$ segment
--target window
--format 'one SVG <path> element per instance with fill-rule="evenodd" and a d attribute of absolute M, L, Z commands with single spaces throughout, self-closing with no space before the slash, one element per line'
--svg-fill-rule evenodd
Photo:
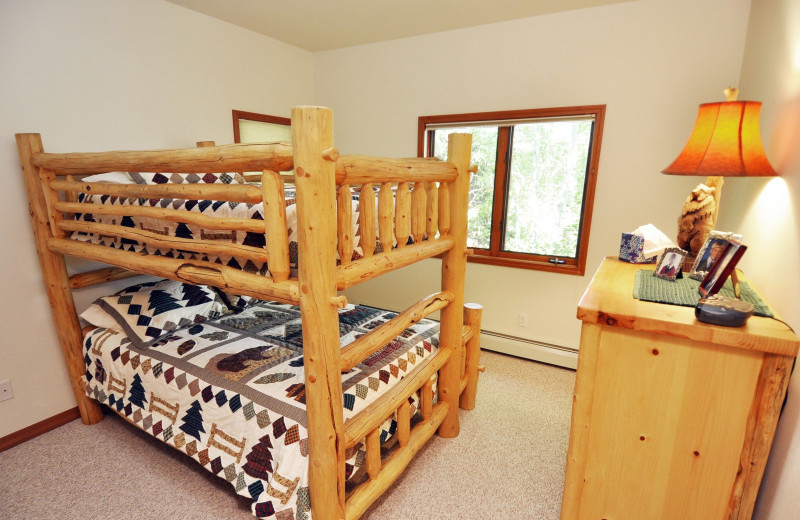
<path fill-rule="evenodd" d="M 282 141 L 291 142 L 291 119 L 243 111 L 233 110 L 234 143 L 257 143 L 280 142 Z"/>
<path fill-rule="evenodd" d="M 605 107 L 600 105 L 514 111 L 419 117 L 418 155 L 445 159 L 447 151 L 447 135 L 454 132 L 473 133 L 472 163 L 478 166 L 478 171 L 471 179 L 469 208 L 468 244 L 476 253 L 468 259 L 474 262 L 558 272 L 580 275 L 584 274 Z"/>

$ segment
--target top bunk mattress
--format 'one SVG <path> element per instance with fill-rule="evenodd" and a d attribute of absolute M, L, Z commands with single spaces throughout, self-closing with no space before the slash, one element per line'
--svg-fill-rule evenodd
<path fill-rule="evenodd" d="M 222 231 L 205 229 L 196 225 L 133 215 L 127 216 L 120 210 L 121 215 L 94 214 L 87 212 L 74 214 L 75 220 L 80 221 L 123 226 L 167 237 L 210 240 L 215 242 L 264 248 L 266 244 L 265 234 L 235 230 Z M 183 210 L 215 218 L 232 218 L 264 221 L 263 203 L 253 203 L 208 200 L 174 199 L 153 199 L 79 193 L 77 202 L 122 207 L 128 206 Z M 123 250 L 189 260 L 198 260 L 221 264 L 248 272 L 269 275 L 267 263 L 225 254 L 216 255 L 191 251 L 156 247 L 145 242 L 112 235 L 74 231 L 71 235 L 71 239 Z M 292 276 L 296 275 L 298 252 L 298 236 L 296 194 L 294 186 L 286 186 L 285 192 L 286 218 L 289 242 L 289 260 Z M 358 192 L 352 196 L 354 250 L 351 261 L 363 257 L 359 226 L 359 205 Z M 381 244 L 377 241 L 373 252 L 382 252 Z"/>
<path fill-rule="evenodd" d="M 144 343 L 115 330 L 97 327 L 84 337 L 86 393 L 117 412 L 137 427 L 194 458 L 208 470 L 229 482 L 238 493 L 253 500 L 252 513 L 261 518 L 294 519 L 311 518 L 308 484 L 308 438 L 306 418 L 303 363 L 303 333 L 299 308 L 283 303 L 256 301 L 240 311 L 173 330 Z M 345 422 L 419 367 L 438 350 L 438 323 L 423 319 L 342 377 Z M 342 347 L 397 314 L 364 306 L 349 305 L 338 312 Z M 346 473 L 353 481 L 364 477 L 364 451 L 358 445 L 347 453 Z M 381 442 L 388 441 L 396 426 L 391 417 L 382 427 Z M 185 297 L 197 301 L 198 295 L 191 293 Z M 157 298 L 162 306 L 166 298 L 162 295 Z"/>

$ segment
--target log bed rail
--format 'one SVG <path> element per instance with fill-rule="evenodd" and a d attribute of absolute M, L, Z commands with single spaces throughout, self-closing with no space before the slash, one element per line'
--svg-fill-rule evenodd
<path fill-rule="evenodd" d="M 28 194 L 37 248 L 63 352 L 84 424 L 92 424 L 103 418 L 99 404 L 85 396 L 81 380 L 83 372 L 82 333 L 70 290 L 141 274 L 221 287 L 227 291 L 300 305 L 303 327 L 318 333 L 307 335 L 304 346 L 309 452 L 309 478 L 313 516 L 318 519 L 356 519 L 389 486 L 434 432 L 449 438 L 459 434 L 458 408 L 471 409 L 475 406 L 479 357 L 480 305 L 464 304 L 464 288 L 471 135 L 451 134 L 447 162 L 424 159 L 393 159 L 340 155 L 333 145 L 331 110 L 320 107 L 295 107 L 292 111 L 292 145 L 282 143 L 217 146 L 205 141 L 193 149 L 134 152 L 44 153 L 39 134 L 16 134 Z M 442 255 L 442 291 L 423 299 L 382 326 L 340 350 L 337 308 L 347 302 L 338 291 L 423 259 Z M 435 311 L 441 311 L 440 350 L 378 401 L 343 424 L 341 375 L 377 351 L 410 325 Z M 190 224 L 206 229 L 264 233 L 267 244 L 262 248 L 199 239 L 187 240 L 128 227 L 73 220 L 72 215 L 79 212 L 147 217 Z M 123 197 L 188 199 L 264 203 L 264 221 L 211 217 L 183 210 L 138 206 L 110 206 L 76 202 L 80 192 Z M 81 181 L 82 176 L 116 171 L 216 173 L 261 170 L 261 186 L 206 184 L 126 185 Z M 216 263 L 125 251 L 70 239 L 74 231 L 116 236 L 158 247 L 212 254 L 227 253 L 269 264 L 270 277 Z M 290 269 L 283 172 L 293 169 L 297 202 L 298 262 L 296 276 Z M 344 497 L 345 450 L 365 440 L 369 480 Z M 380 460 L 379 425 L 393 415 L 398 421 L 398 445 L 384 461 Z M 68 277 L 64 255 L 86 258 L 114 266 Z M 364 255 L 353 260 L 355 245 L 352 197 L 354 188 L 359 191 L 359 233 Z M 409 397 L 419 392 L 422 419 L 412 429 Z M 433 385 L 438 376 L 439 401 L 433 404 Z"/>

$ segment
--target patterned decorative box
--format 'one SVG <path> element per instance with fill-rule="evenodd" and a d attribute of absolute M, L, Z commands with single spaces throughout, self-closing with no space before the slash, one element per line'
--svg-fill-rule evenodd
<path fill-rule="evenodd" d="M 655 263 L 658 255 L 645 258 L 643 255 L 644 236 L 627 233 L 622 233 L 620 246 L 619 259 L 631 263 Z"/>

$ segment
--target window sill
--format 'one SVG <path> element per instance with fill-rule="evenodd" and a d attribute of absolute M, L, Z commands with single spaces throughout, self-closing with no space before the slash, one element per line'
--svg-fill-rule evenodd
<path fill-rule="evenodd" d="M 525 269 L 579 276 L 583 276 L 585 271 L 584 266 L 573 264 L 553 264 L 548 262 L 491 256 L 483 254 L 478 254 L 477 252 L 467 257 L 468 262 L 499 266 Z"/>

